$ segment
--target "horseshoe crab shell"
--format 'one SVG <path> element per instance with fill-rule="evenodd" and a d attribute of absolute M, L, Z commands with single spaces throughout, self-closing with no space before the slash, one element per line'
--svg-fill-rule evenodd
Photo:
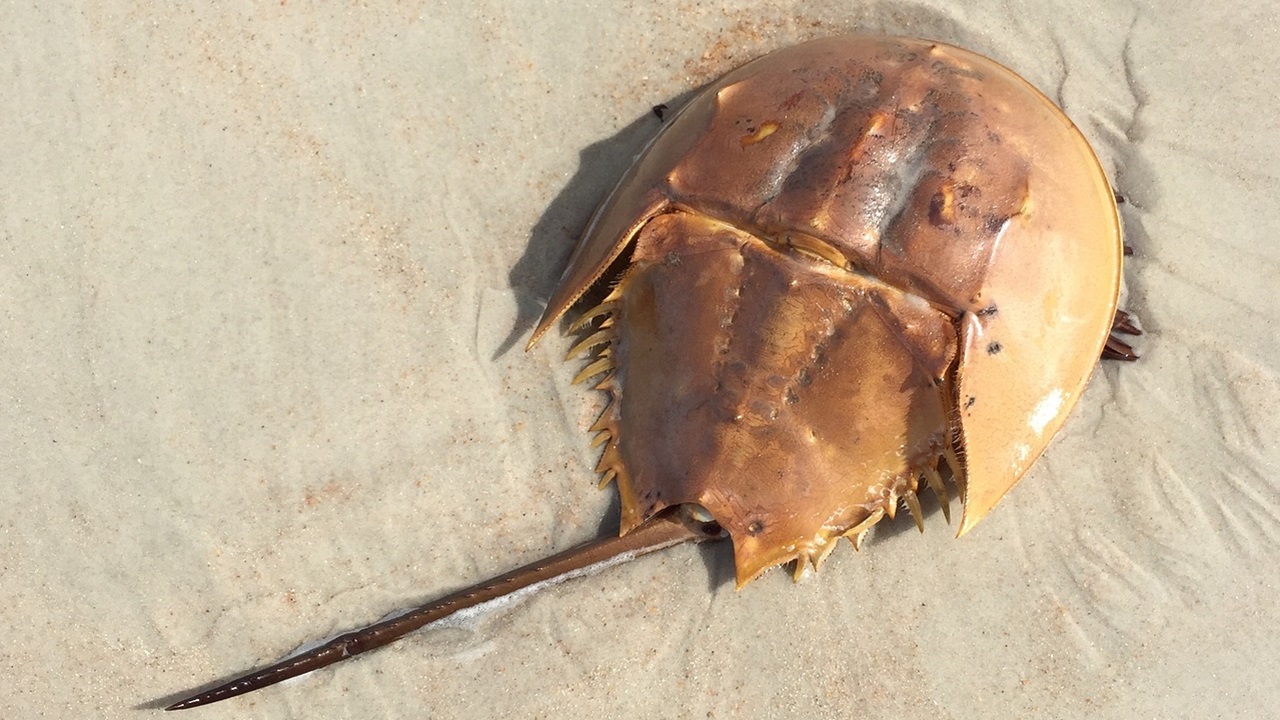
<path fill-rule="evenodd" d="M 605 446 L 599 469 L 621 492 L 623 535 L 668 506 L 685 505 L 709 514 L 733 539 L 738 585 L 787 560 L 816 567 L 842 535 L 854 540 L 904 501 L 921 523 L 917 491 L 928 483 L 948 507 L 943 477 L 949 472 L 963 494 L 959 535 L 973 528 L 1036 461 L 1074 406 L 1104 348 L 1115 316 L 1123 248 L 1114 198 L 1104 171 L 1082 134 L 1051 101 L 1015 73 L 978 54 L 932 41 L 854 36 L 818 40 L 772 53 L 729 73 L 690 102 L 657 136 L 591 220 L 529 346 L 612 268 L 621 270 L 611 293 L 574 325 L 588 332 L 571 354 L 597 353 L 578 379 L 597 375 L 614 400 L 593 428 Z"/>

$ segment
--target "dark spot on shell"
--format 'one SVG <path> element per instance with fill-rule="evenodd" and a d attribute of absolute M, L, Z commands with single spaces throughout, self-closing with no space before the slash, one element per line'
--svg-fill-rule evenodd
<path fill-rule="evenodd" d="M 998 310 L 996 305 L 993 303 L 988 306 L 975 312 L 977 315 L 981 317 L 993 316 L 997 314 Z"/>
<path fill-rule="evenodd" d="M 750 402 L 749 407 L 751 414 L 756 417 L 764 420 L 773 421 L 777 419 L 779 413 L 776 405 L 766 401 L 757 399 Z"/>
<path fill-rule="evenodd" d="M 989 343 L 987 347 L 987 353 L 990 355 L 995 355 L 1000 353 L 1002 349 L 1002 345 L 998 341 L 994 341 Z"/>
<path fill-rule="evenodd" d="M 752 521 L 747 527 L 746 529 L 749 535 L 756 536 L 763 532 L 764 528 L 764 523 L 758 519 Z"/>
<path fill-rule="evenodd" d="M 804 96 L 804 90 L 794 93 L 781 103 L 781 109 L 786 110 L 794 109 L 800 103 Z"/>
<path fill-rule="evenodd" d="M 674 252 L 670 252 L 665 259 L 665 264 L 673 267 L 681 265 L 682 260 L 681 256 Z"/>
<path fill-rule="evenodd" d="M 972 407 L 976 401 L 976 398 L 972 396 L 969 396 L 965 404 L 965 409 Z"/>
<path fill-rule="evenodd" d="M 651 108 L 653 113 L 660 121 L 665 120 L 665 114 L 669 107 L 665 104 L 658 104 Z"/>
<path fill-rule="evenodd" d="M 786 404 L 793 405 L 799 402 L 799 398 L 793 389 L 788 388 L 785 395 L 785 400 Z"/>
<path fill-rule="evenodd" d="M 991 234 L 996 234 L 1003 228 L 1008 219 L 1007 217 L 996 216 L 992 215 L 987 217 L 984 222 L 984 229 Z"/>

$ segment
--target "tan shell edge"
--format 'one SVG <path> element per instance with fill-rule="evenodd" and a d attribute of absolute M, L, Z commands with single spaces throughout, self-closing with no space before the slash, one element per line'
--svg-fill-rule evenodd
<path fill-rule="evenodd" d="M 1089 142 L 1065 114 L 1035 87 L 994 60 L 982 59 L 1002 69 L 1036 95 L 1065 127 L 1080 161 L 1033 166 L 1030 193 L 1035 205 L 1014 222 L 1027 222 L 1030 231 L 1045 236 L 1060 234 L 1075 238 L 1076 242 L 1003 243 L 982 291 L 998 312 L 982 319 L 969 312 L 963 319 L 958 398 L 965 472 L 963 514 L 956 537 L 971 531 L 1008 492 L 1039 457 L 1068 418 L 1098 364 L 1116 310 L 1122 276 L 1123 242 L 1119 215 L 1109 181 Z M 999 297 L 1019 297 L 1016 303 L 999 303 Z M 1026 368 L 1043 368 L 1040 373 L 1016 372 Z M 1098 297 L 1109 297 L 1109 303 L 1097 304 Z M 1087 186 L 1094 190 L 1087 195 L 1078 191 Z M 990 353 L 994 342 L 1001 352 Z M 1054 385 L 1053 379 L 1069 381 Z"/>

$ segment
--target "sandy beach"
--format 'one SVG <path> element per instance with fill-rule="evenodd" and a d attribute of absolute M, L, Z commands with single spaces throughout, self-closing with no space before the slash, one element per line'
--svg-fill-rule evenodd
<path fill-rule="evenodd" d="M 685 546 L 555 587 L 469 622 L 419 632 L 395 646 L 180 718 L 1262 718 L 1280 708 L 1280 334 L 1280 95 L 1274 90 L 1280 15 L 1265 3 L 1083 2 L 533 2 L 351 4 L 241 3 L 149 10 L 112 0 L 99 3 L 7 4 L 0 12 L 0 527 L 0 718 L 146 718 L 193 689 L 617 528 L 617 492 L 598 490 L 588 433 L 605 396 L 569 383 L 581 365 L 561 361 L 571 340 L 554 332 L 529 354 L 522 349 L 588 217 L 659 125 L 653 105 L 679 106 L 696 89 L 755 56 L 811 38 L 855 32 L 929 37 L 975 50 L 1013 68 L 1062 106 L 1090 141 L 1120 194 L 1128 243 L 1124 306 L 1141 318 L 1140 363 L 1103 363 L 1060 437 L 989 518 L 959 541 L 933 504 L 922 536 L 905 513 L 877 530 L 857 554 L 847 543 L 802 583 L 776 571 L 736 592 L 728 546 Z"/>

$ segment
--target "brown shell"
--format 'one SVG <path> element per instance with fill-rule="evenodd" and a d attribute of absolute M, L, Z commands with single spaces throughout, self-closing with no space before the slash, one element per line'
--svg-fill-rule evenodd
<path fill-rule="evenodd" d="M 962 534 L 978 522 L 1038 458 L 1074 405 L 1099 358 L 1116 309 L 1123 246 L 1111 187 L 1087 142 L 1060 110 L 1026 81 L 986 57 L 935 42 L 889 37 L 838 37 L 781 50 L 739 68 L 708 88 L 671 120 L 600 208 L 577 248 L 533 338 L 533 342 L 629 249 L 632 254 L 612 294 L 582 319 L 593 331 L 575 350 L 600 349 L 582 376 L 601 373 L 614 401 L 595 426 L 606 445 L 599 470 L 619 482 L 624 533 L 667 506 L 689 503 L 703 506 L 733 538 L 739 584 L 786 560 L 820 562 L 841 535 L 857 538 L 904 499 L 919 518 L 916 492 L 924 481 L 940 492 L 947 465 L 963 491 Z"/>

